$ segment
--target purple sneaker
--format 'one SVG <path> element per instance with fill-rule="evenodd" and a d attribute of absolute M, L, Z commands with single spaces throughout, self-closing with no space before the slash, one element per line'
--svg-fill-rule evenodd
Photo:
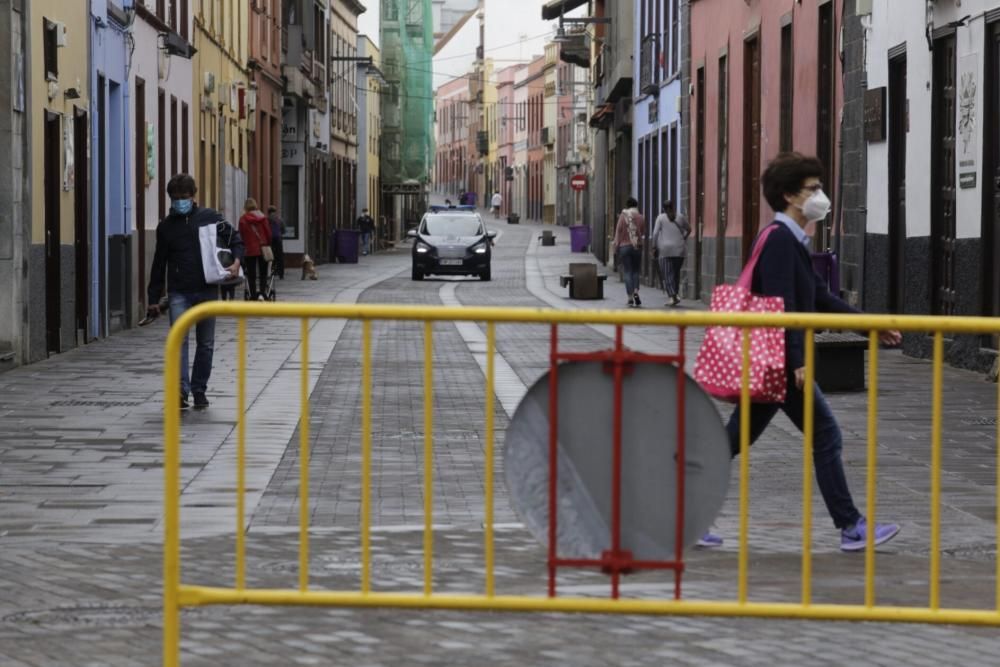
<path fill-rule="evenodd" d="M 866 549 L 867 530 L 865 518 L 861 518 L 853 527 L 842 530 L 841 545 L 841 550 L 847 552 L 860 551 Z M 900 526 L 896 524 L 882 524 L 876 523 L 874 529 L 875 546 L 882 545 L 896 536 L 900 530 Z"/>
<path fill-rule="evenodd" d="M 696 547 L 707 548 L 713 548 L 723 546 L 723 538 L 720 536 L 715 534 L 708 530 L 696 543 Z"/>

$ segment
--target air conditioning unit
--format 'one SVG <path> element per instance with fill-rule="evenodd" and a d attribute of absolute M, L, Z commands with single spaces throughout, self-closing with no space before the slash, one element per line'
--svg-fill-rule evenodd
<path fill-rule="evenodd" d="M 205 94 L 209 95 L 214 93 L 216 87 L 215 74 L 212 72 L 205 72 L 204 77 L 203 90 Z"/>

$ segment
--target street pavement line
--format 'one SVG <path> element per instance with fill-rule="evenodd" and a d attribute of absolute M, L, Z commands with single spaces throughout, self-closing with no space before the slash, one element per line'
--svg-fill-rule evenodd
<path fill-rule="evenodd" d="M 298 389 L 301 378 L 300 342 L 291 351 L 261 391 L 247 404 L 245 418 L 256 426 L 247 432 L 245 515 L 247 527 L 251 524 L 254 512 L 286 451 L 288 443 L 299 423 Z M 232 533 L 236 517 L 235 494 L 230 490 L 235 480 L 237 436 L 234 428 L 206 464 L 192 476 L 182 491 L 181 504 L 183 514 L 182 538 Z M 327 362 L 347 324 L 347 319 L 316 319 L 310 331 L 309 391 L 311 395 Z M 341 290 L 332 303 L 350 304 L 357 303 L 364 291 L 399 274 L 399 268 L 395 267 Z M 162 517 L 152 531 L 162 530 Z M 187 446 L 198 446 L 186 441 Z"/>
<path fill-rule="evenodd" d="M 516 408 L 527 391 L 527 386 L 522 382 L 506 359 L 496 350 L 494 356 L 494 367 L 495 381 L 494 392 L 509 419 L 513 417 Z M 481 369 L 485 379 L 487 360 L 487 342 L 485 334 L 477 322 L 454 322 L 456 328 Z M 440 301 L 447 306 L 462 306 L 455 293 L 458 283 L 448 282 L 439 289 Z"/>

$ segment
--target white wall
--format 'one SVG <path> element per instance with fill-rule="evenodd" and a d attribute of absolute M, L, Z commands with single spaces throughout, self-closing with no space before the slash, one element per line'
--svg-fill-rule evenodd
<path fill-rule="evenodd" d="M 868 88 L 888 86 L 888 50 L 904 42 L 907 46 L 907 81 L 910 125 L 907 137 L 906 210 L 906 232 L 908 237 L 928 236 L 931 231 L 931 145 L 932 55 L 925 36 L 925 15 L 922 7 L 900 12 L 898 0 L 875 0 L 867 56 Z M 984 89 L 985 11 L 1000 7 L 999 0 L 964 0 L 959 8 L 949 3 L 936 3 L 934 21 L 938 27 L 966 16 L 971 17 L 967 24 L 956 30 L 958 96 L 961 102 L 963 77 L 975 82 L 975 126 L 967 141 L 959 130 L 956 151 L 956 176 L 973 171 L 977 172 L 976 187 L 956 190 L 956 234 L 958 238 L 975 238 L 981 235 Z M 868 232 L 888 233 L 888 141 L 868 144 Z"/>
<path fill-rule="evenodd" d="M 888 50 L 904 42 L 907 46 L 907 85 L 910 113 L 910 125 L 907 137 L 906 193 L 906 236 L 926 236 L 930 234 L 931 176 L 930 164 L 931 134 L 931 82 L 932 62 L 924 32 L 924 15 L 923 11 L 893 12 L 889 6 L 898 9 L 898 0 L 875 0 L 867 52 L 868 89 L 888 86 Z M 869 143 L 868 158 L 868 203 L 867 232 L 888 234 L 888 141 Z"/>

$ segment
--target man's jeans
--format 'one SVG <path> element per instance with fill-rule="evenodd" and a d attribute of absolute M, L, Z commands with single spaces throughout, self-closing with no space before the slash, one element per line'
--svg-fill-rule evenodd
<path fill-rule="evenodd" d="M 189 376 L 188 336 L 185 336 L 181 352 L 181 394 L 186 397 L 191 393 L 205 393 L 212 368 L 214 344 L 215 318 L 207 318 L 196 324 L 196 346 L 193 368 Z M 187 310 L 203 302 L 217 300 L 219 297 L 218 288 L 212 287 L 202 292 L 169 292 L 170 323 L 172 324 Z"/>
<path fill-rule="evenodd" d="M 840 429 L 818 385 L 814 385 L 814 432 L 813 455 L 816 478 L 825 503 L 836 527 L 842 529 L 852 526 L 862 517 L 853 502 L 846 480 L 841 456 L 842 438 Z M 780 408 L 801 432 L 803 428 L 804 392 L 795 386 L 794 374 L 790 371 L 785 404 L 770 404 L 756 403 L 751 406 L 750 423 L 750 444 L 754 443 L 763 432 Z M 736 407 L 727 425 L 732 456 L 736 457 L 740 450 L 740 408 Z"/>
<path fill-rule="evenodd" d="M 361 244 L 362 252 L 365 256 L 371 252 L 371 247 L 372 232 L 361 232 Z"/>
<path fill-rule="evenodd" d="M 630 299 L 639 288 L 641 264 L 642 259 L 640 250 L 631 245 L 623 245 L 619 250 L 619 259 L 622 265 L 624 276 L 625 288 Z"/>

